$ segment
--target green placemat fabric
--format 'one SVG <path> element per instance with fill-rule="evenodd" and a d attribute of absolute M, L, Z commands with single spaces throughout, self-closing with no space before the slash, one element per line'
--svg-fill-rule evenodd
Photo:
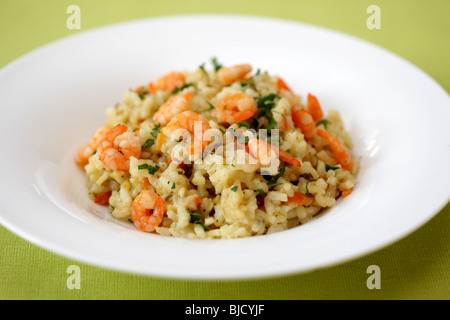
<path fill-rule="evenodd" d="M 395 299 L 450 299 L 450 204 L 446 205 L 434 218 L 421 228 L 399 241 L 383 249 L 352 261 L 311 272 L 270 278 L 234 281 L 202 281 L 166 279 L 133 275 L 88 265 L 51 253 L 24 240 L 0 226 L 0 299 L 193 299 L 200 300 L 223 299 Z M 253 1 L 212 1 L 194 0 L 190 1 L 98 0 L 73 1 L 61 0 L 0 0 L 0 68 L 26 53 L 57 39 L 103 25 L 148 17 L 177 14 L 204 13 L 223 13 L 246 14 L 280 18 L 309 23 L 341 31 L 375 43 L 407 59 L 429 74 L 450 93 L 450 84 L 450 0 L 432 1 L 388 0 L 380 1 L 350 0 L 329 0 L 307 1 L 301 0 Z M 69 30 L 66 25 L 68 5 L 79 5 L 81 12 L 81 30 Z M 369 30 L 366 24 L 369 15 L 366 10 L 371 5 L 378 5 L 381 13 L 381 29 Z M 371 274 L 366 270 L 373 265 L 378 266 L 380 271 L 380 288 L 368 289 L 367 281 Z M 80 271 L 80 289 L 70 289 L 68 268 L 73 265 L 78 266 Z"/>

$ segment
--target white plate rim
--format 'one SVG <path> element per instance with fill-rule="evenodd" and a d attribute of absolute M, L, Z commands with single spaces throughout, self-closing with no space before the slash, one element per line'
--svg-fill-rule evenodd
<path fill-rule="evenodd" d="M 412 233 L 432 218 L 446 205 L 450 197 L 447 197 L 447 199 L 429 209 L 429 213 L 416 221 L 415 225 L 408 228 L 408 230 L 386 239 L 382 242 L 380 242 L 370 248 L 366 248 L 363 252 L 353 252 L 347 255 L 320 265 L 311 265 L 306 268 L 300 268 L 293 266 L 272 270 L 257 271 L 253 273 L 244 272 L 236 275 L 228 274 L 220 274 L 214 273 L 204 276 L 194 273 L 190 274 L 172 273 L 168 274 L 160 270 L 148 272 L 144 270 L 132 270 L 123 266 L 115 266 L 113 267 L 101 259 L 93 259 L 71 252 L 47 242 L 41 238 L 24 231 L 17 225 L 0 215 L 0 222 L 7 228 L 27 240 L 39 246 L 68 258 L 73 258 L 88 263 L 126 272 L 135 272 L 140 274 L 166 277 L 185 278 L 210 278 L 214 279 L 219 278 L 225 278 L 230 279 L 269 276 L 307 271 L 321 267 L 327 267 L 332 265 L 339 264 L 378 250 L 391 244 Z M 258 19 L 270 22 L 315 29 L 350 38 L 382 50 L 387 54 L 396 56 L 394 54 L 367 41 L 337 31 L 298 22 L 284 20 L 272 18 L 241 15 L 217 15 L 203 14 L 201 15 L 182 15 L 166 16 L 153 18 L 122 22 L 89 30 L 51 42 L 24 55 L 3 67 L 0 72 L 0 77 L 9 70 L 29 59 L 33 59 L 34 56 L 58 46 L 78 37 L 82 37 L 87 33 L 91 34 L 107 30 L 111 27 L 118 27 L 146 21 L 160 21 L 168 19 L 195 19 L 205 17 L 209 17 L 228 18 L 237 17 L 241 19 Z M 423 75 L 433 81 L 430 76 L 414 65 L 402 58 L 395 56 Z"/>

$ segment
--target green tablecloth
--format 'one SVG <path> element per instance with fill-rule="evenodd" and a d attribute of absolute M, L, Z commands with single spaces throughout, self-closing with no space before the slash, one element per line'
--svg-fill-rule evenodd
<path fill-rule="evenodd" d="M 88 265 L 56 255 L 27 242 L 0 226 L 0 298 L 7 299 L 262 299 L 450 299 L 450 203 L 445 208 L 424 226 L 405 238 L 383 249 L 350 262 L 308 273 L 262 279 L 231 281 L 208 281 L 172 280 L 126 274 Z M 140 18 L 185 13 L 236 13 L 275 17 L 315 24 L 345 32 L 367 40 L 394 52 L 412 62 L 429 74 L 449 92 L 450 89 L 450 0 L 419 1 L 401 0 L 368 1 L 364 0 L 307 0 L 245 1 L 237 0 L 215 1 L 193 0 L 189 1 L 99 0 L 72 1 L 64 0 L 0 0 L 0 68 L 33 49 L 57 39 L 102 25 Z M 81 8 L 81 30 L 69 30 L 66 25 L 67 7 L 73 3 Z M 80 267 L 82 274 L 80 290 L 67 288 L 67 267 L 74 264 Z M 381 11 L 381 29 L 369 30 L 366 24 L 368 16 L 367 7 L 373 4 L 378 5 Z M 379 266 L 381 273 L 381 288 L 369 290 L 366 283 L 368 277 L 367 268 L 371 265 Z"/>

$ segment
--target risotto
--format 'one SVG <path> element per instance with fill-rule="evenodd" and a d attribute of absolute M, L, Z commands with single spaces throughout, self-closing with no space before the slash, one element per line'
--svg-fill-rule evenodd
<path fill-rule="evenodd" d="M 203 64 L 195 70 L 169 73 L 145 85 L 132 88 L 124 93 L 121 102 L 106 110 L 106 122 L 95 133 L 91 141 L 79 151 L 75 159 L 87 176 L 89 194 L 97 204 L 108 206 L 113 216 L 133 224 L 139 230 L 167 236 L 194 238 L 235 238 L 267 234 L 284 230 L 304 224 L 352 193 L 359 164 L 358 159 L 351 156 L 352 142 L 337 111 L 329 110 L 325 113 L 316 97 L 310 94 L 302 98 L 279 77 L 266 71 L 254 70 L 250 64 L 223 66 L 212 58 L 210 69 Z"/>

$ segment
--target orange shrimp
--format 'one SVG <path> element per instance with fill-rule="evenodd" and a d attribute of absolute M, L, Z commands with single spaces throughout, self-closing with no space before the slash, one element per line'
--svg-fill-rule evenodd
<path fill-rule="evenodd" d="M 132 132 L 127 132 L 128 128 L 124 125 L 117 125 L 108 131 L 102 141 L 101 141 L 98 149 L 99 153 L 99 159 L 109 168 L 113 170 L 125 171 L 129 171 L 129 164 L 131 155 L 139 159 L 141 154 L 140 138 Z"/>
<path fill-rule="evenodd" d="M 185 92 L 187 93 L 180 94 L 172 97 L 158 109 L 158 111 L 154 114 L 153 119 L 155 122 L 164 126 L 176 115 L 185 111 L 190 110 L 190 107 L 187 102 L 193 99 L 194 96 L 192 92 Z"/>
<path fill-rule="evenodd" d="M 321 137 L 327 141 L 330 146 L 336 160 L 340 164 L 341 164 L 344 169 L 351 171 L 353 168 L 353 161 L 349 151 L 345 145 L 333 135 L 324 130 L 317 128 L 317 135 Z"/>
<path fill-rule="evenodd" d="M 153 83 L 153 82 L 149 83 L 149 87 L 148 90 L 150 93 L 154 93 L 158 90 L 167 91 L 172 91 L 176 89 L 174 88 L 182 88 L 185 84 L 185 77 L 183 73 L 179 72 L 171 72 L 159 78 Z"/>
<path fill-rule="evenodd" d="M 296 107 L 300 105 L 300 102 L 299 97 L 296 96 L 294 92 L 286 83 L 282 78 L 278 77 L 277 78 L 277 91 L 280 96 L 286 98 L 290 103 L 292 107 Z"/>
<path fill-rule="evenodd" d="M 290 88 L 282 78 L 278 77 L 277 80 L 277 90 L 280 91 L 282 89 L 286 90 L 292 93 L 294 92 L 290 89 Z"/>
<path fill-rule="evenodd" d="M 106 127 L 100 127 L 96 132 L 88 144 L 87 144 L 82 148 L 80 149 L 75 158 L 76 163 L 83 166 L 87 164 L 89 158 L 97 149 L 98 148 L 100 143 L 109 129 Z"/>
<path fill-rule="evenodd" d="M 307 107 L 308 111 L 311 115 L 314 121 L 316 121 L 316 122 L 322 119 L 323 117 L 323 113 L 320 104 L 318 100 L 314 95 L 310 94 L 308 94 L 307 99 Z"/>
<path fill-rule="evenodd" d="M 151 189 L 144 190 L 132 201 L 131 215 L 132 219 L 136 227 L 140 230 L 146 232 L 153 232 L 161 223 L 163 219 L 164 215 L 164 204 L 162 198 Z"/>
<path fill-rule="evenodd" d="M 268 165 L 275 159 L 279 157 L 279 159 L 295 167 L 301 167 L 301 161 L 293 157 L 286 152 L 282 150 L 271 144 L 259 139 L 253 138 L 248 143 L 248 147 L 249 153 L 255 157 L 262 165 Z"/>
<path fill-rule="evenodd" d="M 248 64 L 239 64 L 233 66 L 220 68 L 217 72 L 217 75 L 220 82 L 225 85 L 228 85 L 238 80 L 245 78 L 246 75 L 252 71 L 252 67 Z"/>
<path fill-rule="evenodd" d="M 304 109 L 294 109 L 293 107 L 292 114 L 292 118 L 294 123 L 296 127 L 300 128 L 306 139 L 310 139 L 314 137 L 316 134 L 316 126 L 314 121 L 313 118 L 309 112 Z"/>
<path fill-rule="evenodd" d="M 230 124 L 234 123 L 241 122 L 250 118 L 255 114 L 257 109 L 257 105 L 255 99 L 251 96 L 247 94 L 241 93 L 238 93 L 227 96 L 218 102 L 215 108 L 215 113 L 217 118 L 221 121 L 226 122 Z"/>
<path fill-rule="evenodd" d="M 170 137 L 170 135 L 172 139 L 178 139 L 183 136 L 177 129 L 186 129 L 189 133 L 194 135 L 194 140 L 185 150 L 185 154 L 191 155 L 200 152 L 204 150 L 211 140 L 211 137 L 207 137 L 204 133 L 208 130 L 212 128 L 211 127 L 207 119 L 203 116 L 199 114 L 189 110 L 181 113 L 172 118 L 165 128 L 163 128 L 162 132 L 165 136 Z M 171 136 L 175 134 L 177 136 Z"/>

